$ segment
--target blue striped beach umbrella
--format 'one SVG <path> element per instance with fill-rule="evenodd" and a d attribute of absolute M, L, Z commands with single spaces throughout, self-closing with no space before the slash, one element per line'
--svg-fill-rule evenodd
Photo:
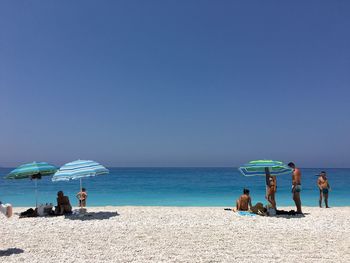
<path fill-rule="evenodd" d="M 24 164 L 11 171 L 5 178 L 8 179 L 20 179 L 29 178 L 34 180 L 35 184 L 36 208 L 37 206 L 37 179 L 41 179 L 41 176 L 48 176 L 53 174 L 57 171 L 56 167 L 45 162 L 31 162 L 33 163 Z"/>
<path fill-rule="evenodd" d="M 280 175 L 289 174 L 292 172 L 292 169 L 283 163 L 284 162 L 269 160 L 254 160 L 256 161 L 251 161 L 248 163 L 238 168 L 239 171 L 245 176 L 266 176 L 266 170 L 268 170 L 271 176 L 276 176 Z"/>
<path fill-rule="evenodd" d="M 71 180 L 80 179 L 80 189 L 82 189 L 82 178 L 90 177 L 95 176 L 107 174 L 110 173 L 108 172 L 110 171 L 100 164 L 94 161 L 88 160 L 78 160 L 66 164 L 61 167 L 54 175 L 52 178 L 53 183 L 54 182 L 59 181 L 67 181 Z"/>

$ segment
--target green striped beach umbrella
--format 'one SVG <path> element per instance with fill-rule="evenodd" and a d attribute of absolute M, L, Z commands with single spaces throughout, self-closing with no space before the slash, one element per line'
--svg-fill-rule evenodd
<path fill-rule="evenodd" d="M 269 160 L 254 160 L 256 161 L 251 161 L 248 163 L 238 168 L 239 171 L 245 176 L 266 176 L 266 170 L 268 170 L 271 176 L 276 176 L 280 175 L 289 174 L 292 172 L 292 169 L 283 163 L 284 162 Z"/>
<path fill-rule="evenodd" d="M 9 173 L 5 178 L 8 179 L 22 179 L 29 178 L 34 180 L 35 184 L 36 208 L 37 206 L 38 201 L 37 194 L 37 180 L 42 178 L 40 177 L 43 176 L 47 176 L 52 175 L 57 171 L 56 167 L 45 162 L 34 162 L 32 163 L 24 164 L 18 167 Z"/>

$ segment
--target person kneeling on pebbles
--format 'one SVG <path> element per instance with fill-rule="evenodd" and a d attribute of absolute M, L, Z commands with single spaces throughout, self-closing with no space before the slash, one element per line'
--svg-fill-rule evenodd
<path fill-rule="evenodd" d="M 9 218 L 11 217 L 13 212 L 12 205 L 10 204 L 3 204 L 0 200 L 0 212 L 4 214 L 5 216 Z"/>

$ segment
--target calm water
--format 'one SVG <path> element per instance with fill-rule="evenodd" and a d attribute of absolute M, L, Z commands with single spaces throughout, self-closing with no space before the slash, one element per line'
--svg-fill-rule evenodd
<path fill-rule="evenodd" d="M 263 177 L 244 177 L 234 168 L 110 168 L 110 174 L 102 176 L 84 179 L 83 184 L 87 189 L 89 194 L 88 205 L 93 206 L 116 205 L 165 206 L 232 206 L 235 199 L 241 194 L 243 186 L 249 188 L 254 203 L 258 201 L 264 202 L 265 182 Z M 8 180 L 0 178 L 0 201 L 9 202 L 16 206 L 35 206 L 34 183 L 28 179 L 16 180 Z M 350 206 L 350 169 L 326 169 L 332 189 L 329 199 L 330 206 Z M 79 188 L 79 181 L 75 181 L 52 183 L 50 176 L 38 181 L 39 203 L 55 202 L 57 190 L 63 190 L 69 197 L 72 203 L 76 205 L 75 195 Z M 316 186 L 317 176 L 314 176 L 323 169 L 302 169 L 302 181 L 303 189 L 301 197 L 303 205 L 317 206 L 319 192 Z M 277 204 L 285 206 L 293 204 L 290 191 L 291 185 L 291 176 L 281 176 L 276 179 L 278 184 L 277 195 Z M 0 168 L 1 177 L 5 176 L 11 169 Z"/>

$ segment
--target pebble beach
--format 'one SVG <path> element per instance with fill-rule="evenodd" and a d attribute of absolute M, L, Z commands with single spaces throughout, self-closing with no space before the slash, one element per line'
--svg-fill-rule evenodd
<path fill-rule="evenodd" d="M 341 207 L 326 209 L 311 207 L 304 207 L 305 216 L 278 216 L 274 217 L 252 216 L 241 216 L 231 211 L 227 211 L 222 207 L 131 207 L 127 206 L 89 207 L 87 214 L 55 217 L 19 218 L 18 213 L 28 208 L 14 208 L 15 213 L 10 220 L 0 215 L 1 225 L 0 262 L 168 262 L 322 262 L 350 262 L 350 207 Z M 285 206 L 285 210 L 294 209 Z"/>

